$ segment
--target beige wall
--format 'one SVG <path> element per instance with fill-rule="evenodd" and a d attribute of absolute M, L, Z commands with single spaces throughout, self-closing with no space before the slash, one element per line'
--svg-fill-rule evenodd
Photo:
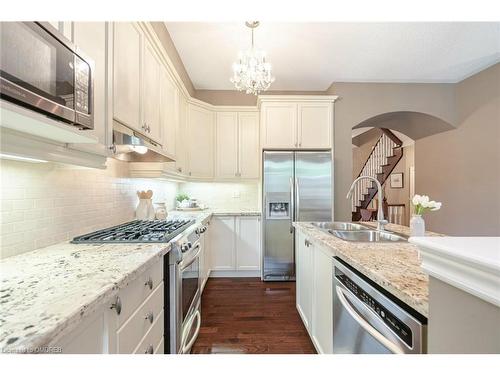
<path fill-rule="evenodd" d="M 352 181 L 352 147 L 351 140 L 353 127 L 370 118 L 384 113 L 402 111 L 420 112 L 430 114 L 453 124 L 455 116 L 455 93 L 453 84 L 409 84 L 387 83 L 335 83 L 327 90 L 328 94 L 340 95 L 340 99 L 335 104 L 334 154 L 335 186 L 335 220 L 349 220 L 351 216 L 351 204 L 345 197 Z"/>
<path fill-rule="evenodd" d="M 416 193 L 429 195 L 433 199 L 444 202 L 441 211 L 426 214 L 426 224 L 430 230 L 452 235 L 483 235 L 500 236 L 500 63 L 490 68 L 457 84 L 457 129 L 418 140 L 415 145 L 416 181 Z"/>

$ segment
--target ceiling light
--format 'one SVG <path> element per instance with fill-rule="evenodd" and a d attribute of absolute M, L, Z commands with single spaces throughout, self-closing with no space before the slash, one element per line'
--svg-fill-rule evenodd
<path fill-rule="evenodd" d="M 266 61 L 266 53 L 262 50 L 255 49 L 254 44 L 254 29 L 259 26 L 259 21 L 254 21 L 252 22 L 246 22 L 246 26 L 251 29 L 251 49 L 244 52 L 239 52 L 237 61 L 233 65 L 233 76 L 230 80 L 240 92 L 244 90 L 247 94 L 257 95 L 262 91 L 266 91 L 274 81 L 275 79 L 271 74 L 271 64 Z"/>
<path fill-rule="evenodd" d="M 35 163 L 46 163 L 49 161 L 45 160 L 27 157 L 20 156 L 1 153 L 0 154 L 0 158 L 3 159 L 18 161 L 28 162 Z"/>

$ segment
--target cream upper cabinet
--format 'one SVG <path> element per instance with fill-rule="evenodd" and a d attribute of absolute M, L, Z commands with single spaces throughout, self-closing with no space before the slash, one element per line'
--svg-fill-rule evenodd
<path fill-rule="evenodd" d="M 143 68 L 142 72 L 143 82 L 142 106 L 143 110 L 143 121 L 141 127 L 143 129 L 143 133 L 153 140 L 161 143 L 160 111 L 160 64 L 156 56 L 152 46 L 147 40 L 145 40 L 144 49 Z"/>
<path fill-rule="evenodd" d="M 239 131 L 238 137 L 239 151 L 239 177 L 247 179 L 258 179 L 260 174 L 260 164 L 259 117 L 257 112 L 240 112 L 239 115 L 238 127 Z"/>
<path fill-rule="evenodd" d="M 176 138 L 176 160 L 175 165 L 177 173 L 186 174 L 187 172 L 187 154 L 188 150 L 186 146 L 187 144 L 187 132 L 188 110 L 188 105 L 187 100 L 184 95 L 180 94 L 178 95 L 179 102 L 178 106 L 179 116 L 179 120 L 176 125 L 175 140 Z"/>
<path fill-rule="evenodd" d="M 260 253 L 261 255 L 260 246 L 260 217 L 246 217 L 242 216 L 236 218 L 236 270 L 260 270 Z"/>
<path fill-rule="evenodd" d="M 216 117 L 216 178 L 221 179 L 232 179 L 236 178 L 255 179 L 259 178 L 259 162 L 260 158 L 259 139 L 259 126 L 258 113 L 254 112 L 217 112 Z"/>
<path fill-rule="evenodd" d="M 160 125 L 162 129 L 162 142 L 164 150 L 175 158 L 176 154 L 176 131 L 178 127 L 179 117 L 179 95 L 177 87 L 172 82 L 165 68 L 161 65 L 160 70 Z"/>
<path fill-rule="evenodd" d="M 289 103 L 273 102 L 271 103 L 263 103 L 261 107 L 262 144 L 262 148 L 275 149 L 286 149 L 295 148 L 297 144 L 296 138 L 297 138 L 297 103 Z"/>
<path fill-rule="evenodd" d="M 188 127 L 186 143 L 185 144 L 188 148 L 188 176 L 198 178 L 213 178 L 214 174 L 214 116 L 213 112 L 192 104 L 188 104 Z"/>
<path fill-rule="evenodd" d="M 328 149 L 332 147 L 333 141 L 333 104 L 337 97 L 333 96 L 274 96 L 268 95 L 259 97 L 259 101 L 261 113 L 261 146 L 265 149 Z"/>
<path fill-rule="evenodd" d="M 88 151 L 94 151 L 105 156 L 108 150 L 107 146 L 111 145 L 111 127 L 108 128 L 105 104 L 107 99 L 107 93 L 106 80 L 107 76 L 106 51 L 107 28 L 105 22 L 73 22 L 73 43 L 87 55 L 91 58 L 94 64 L 92 71 L 94 88 L 93 107 L 94 130 L 87 130 L 94 136 L 98 137 L 98 145 L 92 145 L 74 144 L 70 146 L 76 149 Z"/>
<path fill-rule="evenodd" d="M 137 25 L 129 22 L 114 22 L 113 53 L 113 113 L 114 119 L 132 128 L 144 133 L 143 125 L 141 122 L 141 77 L 142 35 Z"/>
<path fill-rule="evenodd" d="M 307 149 L 316 148 L 331 148 L 332 144 L 333 122 L 333 104 L 326 102 L 317 103 L 311 102 L 304 103 L 298 103 L 298 147 Z"/>
<path fill-rule="evenodd" d="M 238 112 L 218 112 L 216 115 L 216 178 L 233 178 L 238 177 L 238 154 L 239 150 L 238 143 Z"/>

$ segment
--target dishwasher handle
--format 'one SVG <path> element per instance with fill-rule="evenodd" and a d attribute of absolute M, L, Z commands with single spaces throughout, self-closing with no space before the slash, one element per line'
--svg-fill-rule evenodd
<path fill-rule="evenodd" d="M 375 328 L 359 314 L 357 313 L 355 309 L 352 305 L 354 305 L 354 301 L 350 301 L 345 293 L 343 288 L 337 285 L 335 287 L 337 296 L 343 307 L 352 318 L 367 332 L 376 340 L 390 351 L 395 354 L 404 354 L 404 351 L 397 345 L 380 332 Z M 387 331 L 389 330 L 385 328 Z"/>

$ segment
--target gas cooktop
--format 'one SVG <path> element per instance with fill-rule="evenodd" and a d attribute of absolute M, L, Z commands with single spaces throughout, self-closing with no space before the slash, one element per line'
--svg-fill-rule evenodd
<path fill-rule="evenodd" d="M 70 242 L 73 243 L 139 243 L 167 243 L 190 226 L 195 223 L 195 220 L 154 220 L 150 221 L 144 220 L 136 220 L 130 222 L 76 237 Z"/>

